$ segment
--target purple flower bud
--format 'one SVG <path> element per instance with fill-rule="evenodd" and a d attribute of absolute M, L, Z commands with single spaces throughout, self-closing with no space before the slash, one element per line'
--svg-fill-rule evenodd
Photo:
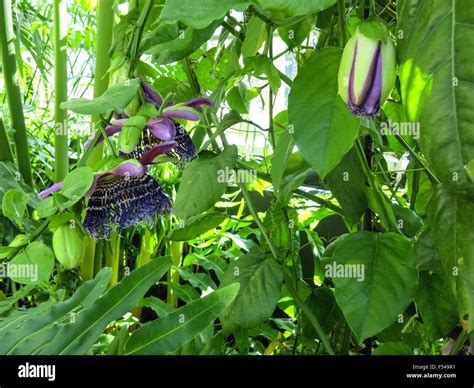
<path fill-rule="evenodd" d="M 380 35 L 381 39 L 379 40 L 366 36 L 361 30 L 363 26 L 358 28 L 345 47 L 341 60 L 338 77 L 338 92 L 352 113 L 359 116 L 379 116 L 380 107 L 388 97 L 394 85 L 396 73 L 396 63 L 394 47 L 388 34 Z M 385 27 L 381 27 L 378 22 L 370 21 L 365 28 L 380 28 L 385 32 Z M 378 33 L 382 34 L 379 29 Z"/>

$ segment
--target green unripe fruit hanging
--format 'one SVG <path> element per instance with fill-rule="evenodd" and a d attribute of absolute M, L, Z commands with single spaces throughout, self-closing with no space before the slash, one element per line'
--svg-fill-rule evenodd
<path fill-rule="evenodd" d="M 73 269 L 78 267 L 84 259 L 86 253 L 87 241 L 84 234 L 80 229 L 80 228 L 67 225 L 63 225 L 56 229 L 53 235 L 53 249 L 57 260 L 67 269 Z"/>

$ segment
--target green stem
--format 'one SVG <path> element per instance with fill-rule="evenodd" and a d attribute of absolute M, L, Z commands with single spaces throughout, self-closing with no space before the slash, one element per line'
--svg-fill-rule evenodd
<path fill-rule="evenodd" d="M 180 280 L 179 273 L 177 269 L 181 266 L 182 258 L 183 246 L 183 242 L 171 241 L 170 247 L 173 265 L 168 274 L 168 281 L 170 284 L 174 284 L 178 285 Z M 174 307 L 177 307 L 177 297 L 171 288 L 172 287 L 168 287 L 167 303 Z"/>
<path fill-rule="evenodd" d="M 387 227 L 390 231 L 397 232 L 398 230 L 393 213 L 390 215 L 387 209 L 386 203 L 388 200 L 384 198 L 384 194 L 379 190 L 377 185 L 373 174 L 368 165 L 363 147 L 359 139 L 357 139 L 356 144 L 356 148 L 361 164 L 362 168 L 372 190 L 379 209 L 381 214 L 379 214 L 383 224 Z"/>
<path fill-rule="evenodd" d="M 15 39 L 12 20 L 12 7 L 11 0 L 0 0 L 0 43 L 2 51 L 2 58 L 3 74 L 10 115 L 10 119 L 12 126 L 15 130 L 14 138 L 18 168 L 24 180 L 28 185 L 32 186 L 33 184 L 27 135 L 23 110 L 23 106 L 18 78 L 16 60 Z"/>
<path fill-rule="evenodd" d="M 338 18 L 339 26 L 341 37 L 340 36 L 341 42 L 341 47 L 345 46 L 348 40 L 348 35 L 345 17 L 345 4 L 344 0 L 338 0 Z"/>
<path fill-rule="evenodd" d="M 154 0 L 147 0 L 143 8 L 139 18 L 137 22 L 137 28 L 138 28 L 137 32 L 134 36 L 134 40 L 131 49 L 130 55 L 130 59 L 129 78 L 133 78 L 135 69 L 139 59 L 140 53 L 140 48 L 141 40 L 143 35 L 146 22 L 150 14 L 151 10 L 153 6 Z"/>
<path fill-rule="evenodd" d="M 61 103 L 67 101 L 67 26 L 64 19 L 67 12 L 67 2 L 64 0 L 54 0 L 54 53 L 55 63 L 54 67 L 55 71 L 55 96 L 54 109 L 55 131 L 55 176 L 56 182 L 62 181 L 67 174 L 69 169 L 69 164 L 67 124 L 67 111 L 59 107 Z"/>
<path fill-rule="evenodd" d="M 457 355 L 460 351 L 461 349 L 468 337 L 468 334 L 463 330 L 458 336 L 454 345 L 450 352 L 450 355 Z"/>
<path fill-rule="evenodd" d="M 397 140 L 409 153 L 417 162 L 419 165 L 423 167 L 423 169 L 432 183 L 438 185 L 436 184 L 441 184 L 439 180 L 420 158 L 410 145 L 406 142 L 404 138 L 398 134 L 395 134 L 395 137 Z"/>
<path fill-rule="evenodd" d="M 0 160 L 3 161 L 13 161 L 13 154 L 10 145 L 8 137 L 5 126 L 4 125 L 2 119 L 0 115 Z"/>
<path fill-rule="evenodd" d="M 96 98 L 102 95 L 108 89 L 109 83 L 109 70 L 111 62 L 108 53 L 112 44 L 114 20 L 114 14 L 113 10 L 114 0 L 100 0 L 97 5 L 96 11 L 97 25 L 95 53 L 96 58 L 94 76 L 94 88 L 93 97 Z M 103 144 L 100 144 L 93 149 L 88 161 L 88 165 L 92 165 L 102 158 L 103 150 Z M 91 121 L 91 133 L 100 132 L 97 130 L 103 124 L 100 115 L 93 115 Z"/>

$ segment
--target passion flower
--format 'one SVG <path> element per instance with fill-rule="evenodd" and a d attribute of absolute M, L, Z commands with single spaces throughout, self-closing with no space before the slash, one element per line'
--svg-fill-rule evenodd
<path fill-rule="evenodd" d="M 338 92 L 352 113 L 359 116 L 378 116 L 380 112 L 380 107 L 386 100 L 394 86 L 396 73 L 396 61 L 395 50 L 386 28 L 381 22 L 369 21 L 361 24 L 347 43 L 342 54 L 338 76 Z"/>

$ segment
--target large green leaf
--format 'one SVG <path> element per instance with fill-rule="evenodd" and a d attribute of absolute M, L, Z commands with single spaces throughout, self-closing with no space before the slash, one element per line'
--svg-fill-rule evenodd
<path fill-rule="evenodd" d="M 253 0 L 253 2 L 261 7 L 267 11 L 275 13 L 277 15 L 281 15 L 282 13 L 286 16 L 296 16 L 319 12 L 330 7 L 335 4 L 337 0 L 309 0 L 299 1 L 277 0 Z"/>
<path fill-rule="evenodd" d="M 225 313 L 220 316 L 221 321 L 225 330 L 231 332 L 241 328 L 247 329 L 255 327 L 270 318 L 276 306 L 280 293 L 283 277 L 283 273 L 279 263 L 275 260 L 270 258 L 266 259 L 263 255 L 258 254 L 249 254 L 241 257 L 231 263 L 222 278 L 220 287 L 224 287 L 228 285 L 236 282 L 240 283 L 240 290 L 235 300 Z"/>
<path fill-rule="evenodd" d="M 335 285 L 335 294 L 336 300 L 351 328 L 359 341 L 363 340 L 378 333 L 395 322 L 399 315 L 403 313 L 413 297 L 417 284 L 418 275 L 415 266 L 415 255 L 409 242 L 399 234 L 393 233 L 377 234 L 363 231 L 348 235 L 334 243 L 331 249 L 332 255 L 331 270 L 325 268 L 326 275 L 331 277 Z"/>
<path fill-rule="evenodd" d="M 71 298 L 64 302 L 51 305 L 51 303 L 44 303 L 35 308 L 29 309 L 26 314 L 21 314 L 13 315 L 4 320 L 0 321 L 0 354 L 18 354 L 29 355 L 47 343 L 58 333 L 58 329 L 71 319 L 73 310 L 90 305 L 94 301 L 103 293 L 111 277 L 111 268 L 105 268 L 98 273 L 95 279 L 85 282 L 74 294 Z"/>
<path fill-rule="evenodd" d="M 139 330 L 135 331 L 126 344 L 124 354 L 127 355 L 162 355 L 169 354 L 175 351 L 192 339 L 214 322 L 219 315 L 230 305 L 237 295 L 239 287 L 236 283 L 215 291 L 203 298 L 194 301 L 182 307 L 155 321 L 143 326 Z"/>
<path fill-rule="evenodd" d="M 352 147 L 357 136 L 359 120 L 352 116 L 341 99 L 337 94 L 337 76 L 342 50 L 335 48 L 325 48 L 312 55 L 303 65 L 294 81 L 288 102 L 289 128 L 293 127 L 295 142 L 304 157 L 323 178 L 340 163 L 343 157 Z"/>
<path fill-rule="evenodd" d="M 125 108 L 136 95 L 140 86 L 140 81 L 137 79 L 132 79 L 124 82 L 115 84 L 100 96 L 91 100 L 83 98 L 74 99 L 61 103 L 61 109 L 67 109 L 79 114 L 90 115 L 99 115 L 111 111 L 122 112 Z"/>
<path fill-rule="evenodd" d="M 167 23 L 174 23 L 179 21 L 193 28 L 202 28 L 206 27 L 214 21 L 223 18 L 228 11 L 234 8 L 245 9 L 248 3 L 240 0 L 208 0 L 204 1 L 188 0 L 167 0 L 165 6 L 162 11 L 160 16 L 163 21 Z"/>
<path fill-rule="evenodd" d="M 472 38 L 474 19 L 474 10 L 469 0 L 458 0 L 454 1 L 436 0 L 429 2 L 418 0 L 401 0 L 398 5 L 400 18 L 399 30 L 398 51 L 402 100 L 409 120 L 414 122 L 419 121 L 421 129 L 420 146 L 435 173 L 445 185 L 456 191 L 472 191 L 473 185 L 465 170 L 465 166 L 474 158 L 474 132 L 471 127 L 474 120 L 474 69 L 471 58 L 474 47 L 474 42 Z"/>
<path fill-rule="evenodd" d="M 186 218 L 205 212 L 215 204 L 220 198 L 224 192 L 227 185 L 226 178 L 236 163 L 237 157 L 237 146 L 231 145 L 224 150 L 221 154 L 217 155 L 210 153 L 201 153 L 198 158 L 188 164 L 183 173 L 182 179 L 178 190 L 174 207 L 175 214 L 181 217 Z"/>
<path fill-rule="evenodd" d="M 175 62 L 191 54 L 208 41 L 213 34 L 221 21 L 217 21 L 201 29 L 188 28 L 183 31 L 176 26 L 174 33 L 168 35 L 166 40 L 161 39 L 156 42 L 155 34 L 160 34 L 161 26 L 158 27 L 156 31 L 150 32 L 151 38 L 150 38 L 146 52 L 153 55 L 153 62 L 157 64 L 166 64 Z"/>
<path fill-rule="evenodd" d="M 455 328 L 458 323 L 457 309 L 455 302 L 455 297 L 452 292 L 449 284 L 443 276 L 423 270 L 420 274 L 419 283 L 415 298 L 417 306 L 424 324 L 430 333 L 433 339 L 437 339 L 442 338 L 450 333 Z"/>
<path fill-rule="evenodd" d="M 459 318 L 464 328 L 468 332 L 474 329 L 474 203 L 469 199 L 449 193 L 444 187 L 439 187 L 430 203 L 428 213 L 432 223 L 432 231 L 438 256 L 444 269 L 444 273 L 450 283 L 457 300 Z"/>
<path fill-rule="evenodd" d="M 214 211 L 207 213 L 198 215 L 190 218 L 184 227 L 173 230 L 170 237 L 170 240 L 175 241 L 185 241 L 193 239 L 199 236 L 207 231 L 216 227 L 220 224 L 226 219 L 226 215 L 222 213 Z"/>
<path fill-rule="evenodd" d="M 153 260 L 144 266 L 133 271 L 119 283 L 109 290 L 90 307 L 86 309 L 78 315 L 75 322 L 69 323 L 61 328 L 55 337 L 47 346 L 43 348 L 40 354 L 84 354 L 94 343 L 110 322 L 119 318 L 132 309 L 140 300 L 152 285 L 160 279 L 170 268 L 172 263 L 170 257 L 163 257 L 158 259 Z"/>

